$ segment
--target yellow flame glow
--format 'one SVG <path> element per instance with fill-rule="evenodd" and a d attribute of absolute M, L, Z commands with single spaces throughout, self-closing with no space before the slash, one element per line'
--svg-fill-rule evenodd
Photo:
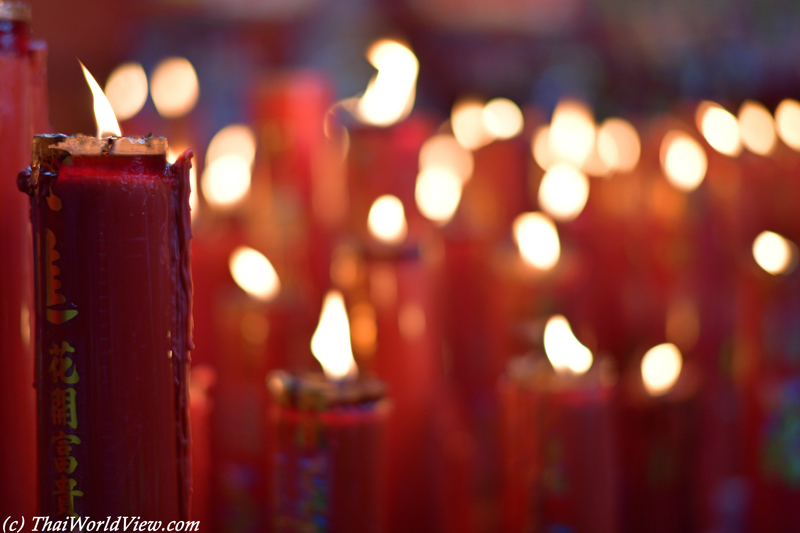
<path fill-rule="evenodd" d="M 560 162 L 567 162 L 579 168 L 583 166 L 593 150 L 595 143 L 595 132 L 594 117 L 590 108 L 581 102 L 574 100 L 564 100 L 559 102 L 554 111 L 549 132 L 549 150 L 554 160 Z"/>
<path fill-rule="evenodd" d="M 84 75 L 93 95 L 93 106 L 97 128 L 97 137 L 121 136 L 121 131 L 112 107 L 102 90 L 86 67 L 79 61 Z"/>
<path fill-rule="evenodd" d="M 660 148 L 660 159 L 662 168 L 668 180 L 673 186 L 682 191 L 689 192 L 697 188 L 704 179 L 707 168 L 707 157 L 702 147 L 695 139 L 680 131 L 672 130 L 665 135 Z"/>
<path fill-rule="evenodd" d="M 478 100 L 470 99 L 457 101 L 451 112 L 451 124 L 455 137 L 460 145 L 469 150 L 476 150 L 490 143 L 494 140 L 494 136 L 490 133 L 486 127 L 483 116 L 484 104 Z"/>
<path fill-rule="evenodd" d="M 522 113 L 518 106 L 511 100 L 503 98 L 495 98 L 487 103 L 483 109 L 482 113 L 482 117 L 485 128 L 492 136 L 498 139 L 509 139 L 514 137 L 521 133 L 524 125 L 524 121 Z"/>
<path fill-rule="evenodd" d="M 171 57 L 163 60 L 156 67 L 151 76 L 151 96 L 159 114 L 166 118 L 175 118 L 185 115 L 194 108 L 199 96 L 199 84 L 195 70 L 191 63 L 186 58 L 178 57 Z"/>
<path fill-rule="evenodd" d="M 560 258 L 560 242 L 556 226 L 550 218 L 539 212 L 532 212 L 519 215 L 513 223 L 513 229 L 514 237 L 523 260 L 528 264 L 540 270 L 548 270 L 554 267 Z"/>
<path fill-rule="evenodd" d="M 130 62 L 121 64 L 113 70 L 106 82 L 105 93 L 118 120 L 127 120 L 136 115 L 142 108 L 146 102 L 148 93 L 148 81 L 144 70 L 141 64 L 137 62 Z"/>
<path fill-rule="evenodd" d="M 264 301 L 269 301 L 275 298 L 280 290 L 280 281 L 276 271 L 268 259 L 261 253 L 254 249 L 245 246 L 241 246 L 234 250 L 229 259 L 229 269 L 234 280 L 240 288 L 255 298 Z"/>
<path fill-rule="evenodd" d="M 696 117 L 699 128 L 707 142 L 717 151 L 728 156 L 736 156 L 740 154 L 742 149 L 742 140 L 738 121 L 735 116 L 714 102 L 704 101 L 698 106 Z"/>
<path fill-rule="evenodd" d="M 318 325 L 311 339 L 311 350 L 316 359 L 320 362 L 327 378 L 332 380 L 353 379 L 359 374 L 355 363 L 350 338 L 350 329 L 348 317 L 343 298 L 340 292 L 331 289 L 326 295 L 323 304 Z"/>
<path fill-rule="evenodd" d="M 440 225 L 446 224 L 454 215 L 461 199 L 462 187 L 461 178 L 453 172 L 442 168 L 432 168 L 421 171 L 418 175 L 415 190 L 415 198 L 418 209 L 422 215 Z"/>
<path fill-rule="evenodd" d="M 571 166 L 563 164 L 554 164 L 545 174 L 540 184 L 538 195 L 539 206 L 550 216 L 559 221 L 571 221 L 581 213 L 587 202 L 589 191 L 589 180 L 581 171 Z"/>
<path fill-rule="evenodd" d="M 210 165 L 218 158 L 229 155 L 234 155 L 238 156 L 249 165 L 253 164 L 256 152 L 256 139 L 254 133 L 248 126 L 240 124 L 232 124 L 223 128 L 216 133 L 209 144 L 205 157 L 205 164 Z"/>
<path fill-rule="evenodd" d="M 471 152 L 461 146 L 453 136 L 448 134 L 438 134 L 427 139 L 420 149 L 419 158 L 419 171 L 435 168 L 440 168 L 454 172 L 462 179 L 462 183 L 466 183 L 472 176 L 474 165 L 474 160 Z"/>
<path fill-rule="evenodd" d="M 368 217 L 368 227 L 371 235 L 378 240 L 387 244 L 399 244 L 406 238 L 407 232 L 407 225 L 404 208 L 402 202 L 396 197 L 392 195 L 383 195 L 375 200 L 370 209 Z"/>
<path fill-rule="evenodd" d="M 356 117 L 363 122 L 378 126 L 389 126 L 408 116 L 414 103 L 419 66 L 417 58 L 409 48 L 393 40 L 380 40 L 373 44 L 367 52 L 367 59 L 379 71 L 370 81 L 365 93 L 358 101 L 356 108 Z"/>
<path fill-rule="evenodd" d="M 201 180 L 203 196 L 209 204 L 219 207 L 227 207 L 236 204 L 246 196 L 250 188 L 251 180 L 251 174 L 250 165 L 237 155 L 226 155 L 218 158 L 204 169 Z"/>
<path fill-rule="evenodd" d="M 676 382 L 681 373 L 682 365 L 682 356 L 677 347 L 671 343 L 665 343 L 656 346 L 647 351 L 641 362 L 641 371 L 644 384 L 649 394 L 653 396 L 659 396 L 668 392 Z"/>
<path fill-rule="evenodd" d="M 744 102 L 740 108 L 738 116 L 741 133 L 744 144 L 751 152 L 765 156 L 770 154 L 775 148 L 777 141 L 776 127 L 772 116 L 766 108 L 760 103 L 748 100 Z"/>
<path fill-rule="evenodd" d="M 797 247 L 793 242 L 776 233 L 769 231 L 764 231 L 756 237 L 753 243 L 752 250 L 753 255 L 756 261 L 761 268 L 773 275 L 786 274 L 790 273 L 796 265 L 797 259 Z"/>
<path fill-rule="evenodd" d="M 634 126 L 629 122 L 620 118 L 609 118 L 604 121 L 597 132 L 597 149 L 600 157 L 612 172 L 630 172 L 635 168 L 639 161 L 641 150 L 641 144 L 639 136 Z"/>
<path fill-rule="evenodd" d="M 557 373 L 565 373 L 582 374 L 589 370 L 593 361 L 593 356 L 590 350 L 585 346 L 574 336 L 569 323 L 563 315 L 554 315 L 547 322 L 544 333 L 544 347 L 547 356 Z"/>
<path fill-rule="evenodd" d="M 775 116 L 776 126 L 778 134 L 785 144 L 796 151 L 800 151 L 800 102 L 792 99 L 784 99 L 778 106 L 775 112 Z"/>

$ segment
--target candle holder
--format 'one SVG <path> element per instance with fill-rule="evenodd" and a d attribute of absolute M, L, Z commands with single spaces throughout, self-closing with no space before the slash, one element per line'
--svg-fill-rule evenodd
<path fill-rule="evenodd" d="M 330 532 L 379 532 L 384 530 L 381 491 L 385 425 L 390 409 L 385 385 L 377 379 L 363 377 L 356 380 L 332 381 L 319 374 L 292 375 L 279 371 L 271 374 L 266 383 L 276 403 L 270 421 L 274 443 L 271 453 L 274 490 L 272 506 L 274 511 L 274 527 L 276 532 L 322 530 Z"/>
<path fill-rule="evenodd" d="M 38 398 L 40 514 L 63 521 L 72 517 L 139 516 L 143 520 L 173 520 L 189 518 L 190 471 L 187 375 L 191 335 L 191 285 L 189 241 L 191 237 L 188 197 L 191 150 L 181 155 L 173 166 L 166 163 L 167 141 L 162 138 L 144 138 L 37 135 L 33 142 L 33 165 L 18 176 L 18 187 L 31 197 L 31 219 L 33 224 L 36 307 L 36 382 Z"/>

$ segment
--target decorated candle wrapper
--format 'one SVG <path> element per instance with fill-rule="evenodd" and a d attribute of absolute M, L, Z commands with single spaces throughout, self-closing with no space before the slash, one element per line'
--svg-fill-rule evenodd
<path fill-rule="evenodd" d="M 268 386 L 276 402 L 270 418 L 273 495 L 272 499 L 273 527 L 276 532 L 315 530 L 332 532 L 380 532 L 385 530 L 382 502 L 382 472 L 385 426 L 391 405 L 385 395 L 385 386 L 377 379 L 363 378 L 358 380 L 337 382 L 324 378 L 320 373 L 295 377 L 281 371 L 270 375 Z"/>
<path fill-rule="evenodd" d="M 134 138 L 37 135 L 33 142 L 33 166 L 19 174 L 18 187 L 31 197 L 31 219 L 33 224 L 36 308 L 36 382 L 38 394 L 40 514 L 63 520 L 71 516 L 140 516 L 145 520 L 172 520 L 189 518 L 190 470 L 187 374 L 191 335 L 190 221 L 188 200 L 191 151 L 185 152 L 173 166 L 166 162 L 167 142 L 162 138 Z"/>

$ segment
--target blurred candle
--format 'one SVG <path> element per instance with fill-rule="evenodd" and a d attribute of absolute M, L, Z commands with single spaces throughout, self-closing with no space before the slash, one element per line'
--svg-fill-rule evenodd
<path fill-rule="evenodd" d="M 0 390 L 0 424 L 9 435 L 0 442 L 0 467 L 4 482 L 0 491 L 0 513 L 4 516 L 23 516 L 27 519 L 36 514 L 36 414 L 35 391 L 33 387 L 34 367 L 31 321 L 33 314 L 33 270 L 29 218 L 29 203 L 17 190 L 15 178 L 18 172 L 30 163 L 30 145 L 33 133 L 47 133 L 47 99 L 45 73 L 46 50 L 42 42 L 31 42 L 30 27 L 31 7 L 22 3 L 2 2 L 0 8 L 0 98 L 3 114 L 0 136 L 3 152 L 0 162 L 0 245 L 4 255 L 0 272 L 0 336 L 3 340 L 4 354 L 2 359 L 4 383 Z"/>
<path fill-rule="evenodd" d="M 273 438 L 272 467 L 275 489 L 273 497 L 273 528 L 277 533 L 320 527 L 332 533 L 385 531 L 382 503 L 382 472 L 384 432 L 388 411 L 384 384 L 373 378 L 358 377 L 350 343 L 348 319 L 341 294 L 331 290 L 326 297 L 318 326 L 311 341 L 312 352 L 322 365 L 324 373 L 293 376 L 283 372 L 273 373 L 266 384 L 277 403 L 269 420 Z"/>

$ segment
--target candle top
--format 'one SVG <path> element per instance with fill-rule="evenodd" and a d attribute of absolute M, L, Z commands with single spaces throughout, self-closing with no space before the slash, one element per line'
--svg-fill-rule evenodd
<path fill-rule="evenodd" d="M 106 137 L 100 138 L 78 134 L 71 136 L 60 134 L 45 134 L 34 136 L 34 157 L 46 155 L 54 155 L 54 151 L 62 151 L 74 156 L 101 156 L 105 155 L 122 156 L 166 156 L 168 151 L 168 143 L 165 137 Z"/>
<path fill-rule="evenodd" d="M 386 398 L 386 385 L 377 378 L 365 377 L 360 377 L 356 380 L 333 381 L 318 373 L 311 373 L 300 376 L 295 376 L 283 371 L 275 371 L 267 378 L 267 386 L 270 392 L 277 402 L 282 405 L 302 410 L 326 411 L 336 407 L 369 407 Z"/>

